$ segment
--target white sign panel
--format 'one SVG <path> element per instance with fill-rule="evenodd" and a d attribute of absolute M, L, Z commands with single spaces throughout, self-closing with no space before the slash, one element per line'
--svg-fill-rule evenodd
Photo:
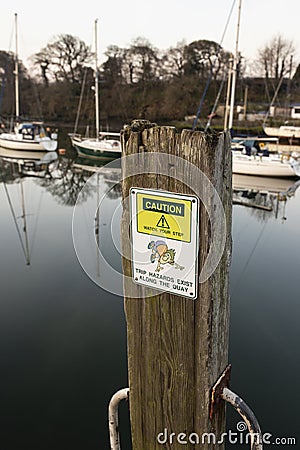
<path fill-rule="evenodd" d="M 195 299 L 197 295 L 197 266 L 198 244 L 198 222 L 199 202 L 198 197 L 155 190 L 131 188 L 130 193 L 132 254 L 133 280 L 137 283 L 156 289 Z"/>

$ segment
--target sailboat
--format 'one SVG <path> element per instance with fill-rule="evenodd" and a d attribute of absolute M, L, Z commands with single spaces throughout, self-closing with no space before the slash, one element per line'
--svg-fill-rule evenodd
<path fill-rule="evenodd" d="M 236 151 L 232 150 L 232 170 L 234 174 L 252 175 L 270 177 L 290 178 L 291 177 L 300 177 L 300 162 L 293 158 L 277 154 L 271 154 L 268 156 L 258 155 L 252 154 L 248 155 L 242 151 Z"/>
<path fill-rule="evenodd" d="M 286 157 L 286 156 L 278 154 L 271 154 L 258 148 L 251 144 L 251 147 L 249 144 L 244 146 L 244 148 L 238 150 L 232 145 L 232 170 L 234 174 L 263 176 L 268 177 L 300 177 L 300 161 L 291 156 Z M 234 56 L 231 85 L 231 92 L 229 112 L 229 122 L 228 129 L 232 130 L 236 82 L 239 53 L 238 48 L 240 22 L 241 8 L 242 0 L 239 0 L 238 11 L 238 18 L 236 36 L 235 54 Z M 227 127 L 227 115 L 228 111 L 226 111 L 225 124 L 225 130 Z"/>
<path fill-rule="evenodd" d="M 20 178 L 26 176 L 42 178 L 51 178 L 55 177 L 54 173 L 56 172 L 59 164 L 57 152 L 42 152 L 32 151 L 34 152 L 22 151 L 23 152 L 18 151 L 5 149 L 0 147 L 0 164 L 10 163 L 8 164 L 12 166 L 16 164 Z"/>
<path fill-rule="evenodd" d="M 281 151 L 290 154 L 296 152 L 300 154 L 300 127 L 298 126 L 286 125 L 282 125 L 278 127 L 264 126 L 263 128 L 266 135 L 275 138 L 277 138 L 277 142 L 273 146 L 276 151 Z M 271 151 L 272 147 L 270 144 L 269 146 Z"/>
<path fill-rule="evenodd" d="M 296 152 L 300 153 L 300 126 L 296 126 L 290 125 L 286 122 L 280 126 L 275 126 L 267 125 L 267 121 L 271 113 L 271 111 L 278 96 L 280 88 L 284 79 L 284 75 L 283 74 L 279 81 L 268 109 L 263 122 L 263 129 L 265 134 L 272 137 L 277 139 L 276 147 L 283 152 L 291 154 L 291 153 Z M 292 65 L 292 57 L 291 57 L 289 74 L 289 81 L 291 81 Z"/>
<path fill-rule="evenodd" d="M 97 27 L 98 21 L 96 18 L 95 23 L 95 120 L 96 138 L 84 138 L 76 132 L 69 134 L 72 144 L 76 149 L 79 156 L 93 158 L 107 158 L 112 159 L 119 158 L 121 155 L 120 133 L 102 132 L 99 131 L 99 86 L 97 44 Z"/>
<path fill-rule="evenodd" d="M 16 120 L 14 125 L 14 129 L 7 132 L 2 132 L 0 135 L 0 146 L 7 149 L 23 151 L 55 151 L 57 148 L 57 134 L 53 133 L 50 137 L 46 132 L 42 122 L 38 121 L 30 122 L 23 122 L 20 120 L 19 99 L 19 80 L 18 47 L 17 15 L 17 14 L 15 14 L 15 68 L 14 72 L 15 76 L 15 112 Z"/>

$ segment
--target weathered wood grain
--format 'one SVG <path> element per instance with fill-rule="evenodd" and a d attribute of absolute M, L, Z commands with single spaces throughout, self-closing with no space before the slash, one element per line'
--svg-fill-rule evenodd
<path fill-rule="evenodd" d="M 211 422 L 209 418 L 210 389 L 227 364 L 228 354 L 229 307 L 228 276 L 231 253 L 231 217 L 232 199 L 231 176 L 231 157 L 229 137 L 226 133 L 212 134 L 184 130 L 179 134 L 174 127 L 161 127 L 145 122 L 136 122 L 122 130 L 122 141 L 123 155 L 150 153 L 165 153 L 182 157 L 199 168 L 210 180 L 219 194 L 225 211 L 227 223 L 227 236 L 225 250 L 219 265 L 211 277 L 199 286 L 197 300 L 192 300 L 165 293 L 146 298 L 147 288 L 124 280 L 125 309 L 127 324 L 129 385 L 130 389 L 130 414 L 133 450 L 182 449 L 182 444 L 177 443 L 161 445 L 157 441 L 157 434 L 167 429 L 169 433 L 196 433 L 201 437 L 202 433 L 222 433 L 225 429 L 225 408 L 220 409 Z M 128 198 L 130 186 L 157 189 L 186 194 L 195 194 L 190 188 L 174 178 L 182 170 L 179 166 L 169 166 L 169 176 L 159 175 L 160 166 L 157 166 L 157 174 L 147 174 L 149 167 L 138 167 L 146 173 L 123 180 L 123 199 Z M 211 232 L 210 222 L 205 206 L 200 205 L 200 237 L 199 274 L 209 251 Z M 129 220 L 128 203 L 124 202 L 122 221 L 122 246 L 124 255 L 130 255 L 130 243 L 128 238 Z M 187 449 L 221 449 L 224 445 L 196 445 L 189 443 L 183 446 Z M 123 256 L 123 274 L 131 278 L 131 259 Z M 124 158 L 123 177 L 129 171 Z M 187 173 L 191 187 L 194 181 Z"/>

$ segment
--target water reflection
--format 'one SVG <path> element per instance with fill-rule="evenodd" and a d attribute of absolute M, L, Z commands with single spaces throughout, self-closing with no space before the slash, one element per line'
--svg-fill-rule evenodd
<path fill-rule="evenodd" d="M 84 188 L 80 193 L 74 211 L 72 227 L 74 247 L 76 252 L 77 257 L 83 269 L 94 283 L 111 293 L 123 293 L 123 285 L 121 263 L 120 227 L 121 215 L 121 186 L 120 181 L 121 173 L 120 160 L 110 161 L 108 165 L 98 166 L 92 161 L 79 158 L 74 161 L 73 167 L 78 171 L 79 168 L 90 175 L 88 182 Z M 92 193 L 88 202 L 84 202 L 85 192 L 86 188 Z M 88 247 L 89 251 L 85 251 Z"/>
<path fill-rule="evenodd" d="M 251 177 L 236 180 L 235 187 L 239 195 L 239 200 L 250 202 L 257 202 L 259 206 L 271 206 L 271 210 L 267 211 L 254 207 L 245 207 L 238 204 L 233 207 L 233 255 L 230 275 L 231 295 L 230 360 L 233 366 L 232 385 L 253 408 L 259 420 L 263 432 L 270 433 L 274 436 L 292 436 L 296 437 L 299 429 L 296 411 L 292 404 L 300 398 L 293 388 L 294 374 L 300 370 L 298 343 L 300 338 L 298 321 L 299 316 L 298 287 L 300 257 L 299 238 L 300 202 L 299 181 L 291 180 L 276 180 L 258 178 L 256 187 Z M 239 418 L 229 409 L 228 419 L 229 429 L 235 431 Z M 283 386 L 283 392 L 278 391 L 278 386 Z M 281 417 L 284 409 L 285 417 Z M 227 448 L 237 447 L 232 445 Z"/>
<path fill-rule="evenodd" d="M 83 187 L 99 166 L 67 152 L 45 165 L 36 163 L 42 158 L 27 159 L 5 154 L 0 159 L 1 188 L 0 192 L 1 242 L 0 263 L 1 283 L 0 348 L 2 357 L 0 367 L 4 380 L 2 384 L 2 406 L 6 413 L 2 418 L 3 435 L 9 449 L 38 448 L 49 450 L 109 448 L 107 424 L 107 405 L 112 393 L 127 385 L 125 320 L 122 299 L 103 291 L 85 275 L 75 256 L 71 233 L 73 208 Z M 234 178 L 234 190 L 240 202 L 256 203 L 255 207 L 236 205 L 233 209 L 233 258 L 231 270 L 231 320 L 230 361 L 233 365 L 232 388 L 244 397 L 257 414 L 264 432 L 294 436 L 298 431 L 295 374 L 299 372 L 299 315 L 298 286 L 300 258 L 299 241 L 300 200 L 299 183 L 292 180 L 276 180 L 242 176 Z M 118 180 L 120 176 L 120 160 L 108 170 L 103 168 L 81 195 L 81 206 L 83 213 L 82 232 L 85 239 L 87 227 L 93 231 L 94 240 L 83 240 L 83 249 L 89 259 L 90 269 L 96 278 L 103 274 L 95 244 L 96 240 L 107 261 L 120 273 L 119 237 L 121 189 Z M 123 420 L 128 409 L 126 403 L 121 414 L 121 428 L 122 450 L 130 450 L 127 422 Z M 238 418 L 229 413 L 230 428 L 235 431 Z M 91 214 L 93 219 L 90 223 L 84 222 L 84 214 Z M 98 209 L 99 200 L 104 191 L 108 193 Z M 18 234 L 22 235 L 23 252 Z"/>
<path fill-rule="evenodd" d="M 1 438 L 3 447 L 12 450 L 20 448 L 42 448 L 46 450 L 71 448 L 75 450 L 108 448 L 107 407 L 111 394 L 127 383 L 125 318 L 121 299 L 103 291 L 89 279 L 81 268 L 75 255 L 72 238 L 72 223 L 73 207 L 83 186 L 93 173 L 89 165 L 78 159 L 69 151 L 63 156 L 59 155 L 54 165 L 48 164 L 48 172 L 35 171 L 37 158 L 16 158 L 6 154 L 0 160 L 0 268 L 1 292 L 0 343 L 2 384 L 0 390 L 3 410 Z M 97 201 L 104 187 L 108 187 L 108 194 L 102 209 L 88 226 L 92 228 L 106 257 L 120 270 L 120 260 L 110 236 L 111 218 L 120 203 L 120 187 L 115 183 L 120 167 L 112 171 L 104 171 L 90 190 L 86 189 L 82 201 L 82 208 L 93 208 L 97 213 Z M 93 271 L 100 273 L 94 241 L 84 249 L 88 253 Z M 127 406 L 123 410 L 121 423 L 122 444 L 123 449 L 130 448 L 124 433 L 128 433 Z M 22 210 L 22 189 L 25 206 Z M 114 229 L 119 230 L 118 220 Z"/>
<path fill-rule="evenodd" d="M 109 240 L 109 234 L 116 234 L 111 228 L 111 214 L 115 209 L 110 201 L 119 201 L 121 194 L 121 186 L 119 182 L 121 174 L 120 160 L 113 161 L 106 168 L 106 160 L 98 161 L 76 157 L 58 156 L 56 152 L 32 152 L 16 151 L 1 149 L 0 166 L 0 174 L 5 190 L 6 196 L 21 244 L 23 251 L 26 255 L 26 260 L 28 264 L 30 259 L 28 253 L 28 237 L 27 218 L 25 198 L 26 183 L 25 178 L 44 192 L 49 194 L 56 200 L 58 204 L 72 207 L 77 203 L 86 204 L 84 208 L 92 207 L 95 212 L 94 227 L 94 233 L 100 246 L 100 235 L 101 225 L 106 226 L 108 231 L 105 241 Z M 18 185 L 20 189 L 21 211 L 18 215 L 14 212 L 13 197 L 17 197 L 17 192 L 9 194 L 8 184 Z M 101 172 L 97 176 L 97 183 L 87 183 L 91 176 L 101 168 Z M 100 219 L 99 198 L 105 192 L 105 200 L 100 207 L 104 210 L 101 213 L 102 223 Z M 19 225 L 19 219 L 23 219 L 23 225 Z M 110 256 L 114 253 L 111 245 Z"/>
<path fill-rule="evenodd" d="M 112 187 L 107 192 L 107 196 L 112 199 L 116 199 L 121 197 L 121 186 L 120 182 L 121 176 L 121 159 L 111 160 L 105 160 L 97 161 L 80 157 L 77 157 L 73 163 L 73 169 L 75 170 L 79 169 L 90 176 L 101 168 L 101 176 L 105 184 Z"/>
<path fill-rule="evenodd" d="M 266 177 L 259 177 L 233 174 L 233 204 L 251 208 L 251 214 L 263 221 L 269 220 L 273 216 L 277 219 L 286 220 L 286 204 L 294 196 L 296 191 L 300 185 L 300 180 L 296 181 L 293 179 L 286 179 Z"/>
<path fill-rule="evenodd" d="M 30 265 L 30 253 L 28 231 L 28 226 L 25 196 L 25 190 L 23 178 L 27 176 L 42 178 L 52 178 L 52 173 L 56 170 L 58 163 L 58 156 L 56 152 L 36 152 L 24 151 L 8 150 L 0 148 L 0 177 L 3 184 L 5 195 L 20 245 L 26 261 L 26 265 Z M 14 183 L 18 189 L 10 193 L 10 187 Z"/>
<path fill-rule="evenodd" d="M 2 177 L 3 177 L 7 180 L 10 174 L 15 179 L 24 176 L 28 176 L 45 178 L 48 177 L 52 178 L 52 174 L 58 166 L 58 156 L 56 152 L 37 152 L 10 150 L 5 149 L 0 147 L 0 157 Z"/>

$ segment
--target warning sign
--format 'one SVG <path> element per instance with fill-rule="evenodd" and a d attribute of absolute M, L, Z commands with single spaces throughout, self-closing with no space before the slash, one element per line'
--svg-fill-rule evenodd
<path fill-rule="evenodd" d="M 172 198 L 164 194 L 160 194 L 150 195 L 149 192 L 144 191 L 144 192 L 137 191 L 135 195 L 136 197 L 137 225 L 137 231 L 141 233 L 150 234 L 158 236 L 164 236 L 175 240 L 187 242 L 191 242 L 191 228 L 192 202 L 196 199 L 188 200 L 182 196 L 178 196 L 174 193 Z"/>
<path fill-rule="evenodd" d="M 157 224 L 157 227 L 162 228 L 168 228 L 168 229 L 170 228 L 164 215 L 162 215 Z"/>
<path fill-rule="evenodd" d="M 132 250 L 132 256 L 133 278 L 136 283 L 190 298 L 196 298 L 197 294 L 198 218 L 199 202 L 197 197 L 161 191 L 136 188 L 131 188 L 130 195 Z"/>

